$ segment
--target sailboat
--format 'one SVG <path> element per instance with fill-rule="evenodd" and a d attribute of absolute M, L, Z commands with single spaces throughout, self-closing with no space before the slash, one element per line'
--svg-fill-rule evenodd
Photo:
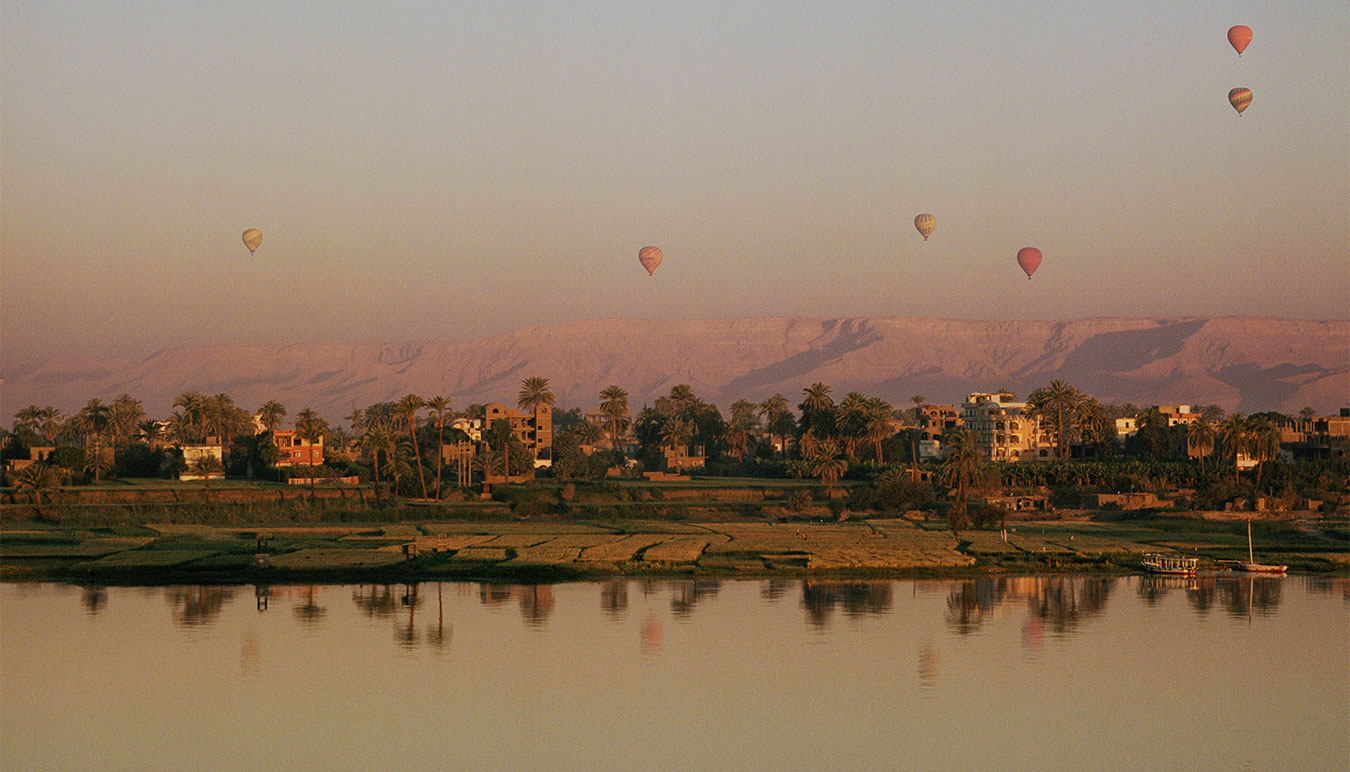
<path fill-rule="evenodd" d="M 1284 565 L 1262 564 L 1254 561 L 1254 555 L 1252 547 L 1252 540 L 1250 519 L 1248 519 L 1247 524 L 1249 555 L 1249 560 L 1246 562 L 1239 561 L 1237 564 L 1238 570 L 1250 573 L 1279 574 L 1283 575 L 1288 567 Z"/>

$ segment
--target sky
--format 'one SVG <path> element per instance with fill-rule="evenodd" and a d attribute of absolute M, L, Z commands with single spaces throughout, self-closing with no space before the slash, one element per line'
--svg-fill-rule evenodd
<path fill-rule="evenodd" d="M 519 327 L 596 317 L 911 316 L 1005 319 L 1246 314 L 1319 319 L 1350 317 L 1350 2 L 1315 1 L 1135 3 L 1061 2 L 608 2 L 64 2 L 0 4 L 0 365 L 58 356 L 140 356 L 166 347 L 213 343 L 452 340 L 499 334 Z M 1029 282 L 1014 261 L 1021 246 L 1041 248 L 1045 263 Z M 1224 37 L 1232 24 L 1250 25 L 1254 41 L 1240 58 Z M 652 244 L 666 256 L 652 278 L 637 263 L 637 249 Z M 935 214 L 938 228 L 926 243 L 912 225 L 919 212 Z M 1226 97 L 1238 85 L 1255 93 L 1241 117 Z M 262 246 L 251 256 L 240 239 L 247 227 L 263 231 Z"/>

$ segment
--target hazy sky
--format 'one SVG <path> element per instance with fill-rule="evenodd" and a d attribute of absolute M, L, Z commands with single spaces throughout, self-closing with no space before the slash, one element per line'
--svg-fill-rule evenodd
<path fill-rule="evenodd" d="M 58 353 L 137 354 L 182 343 L 454 339 L 579 318 L 897 315 L 996 318 L 1241 314 L 1346 319 L 1350 307 L 1350 3 L 1329 0 L 1233 3 L 811 2 L 561 2 L 175 2 L 8 2 L 0 5 L 3 132 L 0 222 L 0 348 L 7 363 Z M 1017 249 L 1031 244 L 1045 252 L 1045 264 L 1029 283 L 1014 264 Z M 666 261 L 650 279 L 636 261 L 642 245 L 661 245 Z M 1253 27 L 1254 41 L 1240 59 L 1224 37 L 1238 23 Z M 1253 89 L 1252 106 L 1239 118 L 1226 101 L 1235 85 Z M 925 244 L 911 223 L 920 211 L 936 214 L 938 229 Z M 253 257 L 239 235 L 252 226 L 265 234 Z"/>

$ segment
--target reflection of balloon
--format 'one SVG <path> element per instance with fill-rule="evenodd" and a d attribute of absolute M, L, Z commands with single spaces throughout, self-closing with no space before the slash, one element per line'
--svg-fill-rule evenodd
<path fill-rule="evenodd" d="M 260 231 L 256 229 L 249 229 L 243 232 L 243 242 L 249 250 L 251 254 L 254 253 L 261 243 L 262 235 Z"/>
<path fill-rule="evenodd" d="M 1031 247 L 1024 247 L 1017 254 L 1017 261 L 1019 265 L 1026 274 L 1029 280 L 1040 265 L 1042 261 L 1042 254 L 1039 249 Z"/>
<path fill-rule="evenodd" d="M 1250 89 L 1244 88 L 1235 88 L 1229 91 L 1228 99 L 1230 103 L 1240 115 L 1248 106 L 1252 100 L 1252 93 Z"/>
<path fill-rule="evenodd" d="M 1227 33 L 1227 39 L 1240 56 L 1251 42 L 1252 36 L 1252 30 L 1248 27 L 1244 25 L 1238 25 L 1230 28 Z"/>
<path fill-rule="evenodd" d="M 915 226 L 925 241 L 934 230 L 936 226 L 936 218 L 930 214 L 921 214 L 915 217 Z"/>
<path fill-rule="evenodd" d="M 658 651 L 662 645 L 663 633 L 661 623 L 654 617 L 649 617 L 640 633 L 641 648 L 645 651 Z"/>
<path fill-rule="evenodd" d="M 663 256 L 660 248 L 653 246 L 645 246 L 639 250 L 639 260 L 643 267 L 652 275 L 661 262 Z"/>

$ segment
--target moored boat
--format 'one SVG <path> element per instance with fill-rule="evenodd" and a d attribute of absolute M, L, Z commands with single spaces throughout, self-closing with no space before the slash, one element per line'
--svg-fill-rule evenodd
<path fill-rule="evenodd" d="M 1169 555 L 1157 553 L 1149 553 L 1142 556 L 1141 565 L 1145 571 L 1156 574 L 1167 575 L 1194 576 L 1198 567 L 1198 558 L 1178 555 Z"/>
<path fill-rule="evenodd" d="M 1254 561 L 1254 555 L 1252 547 L 1251 524 L 1250 519 L 1247 522 L 1247 529 L 1249 552 L 1249 559 L 1246 563 L 1240 561 L 1236 564 L 1239 570 L 1249 573 L 1276 574 L 1281 575 L 1285 574 L 1287 569 L 1286 565 L 1264 564 L 1258 563 Z"/>

